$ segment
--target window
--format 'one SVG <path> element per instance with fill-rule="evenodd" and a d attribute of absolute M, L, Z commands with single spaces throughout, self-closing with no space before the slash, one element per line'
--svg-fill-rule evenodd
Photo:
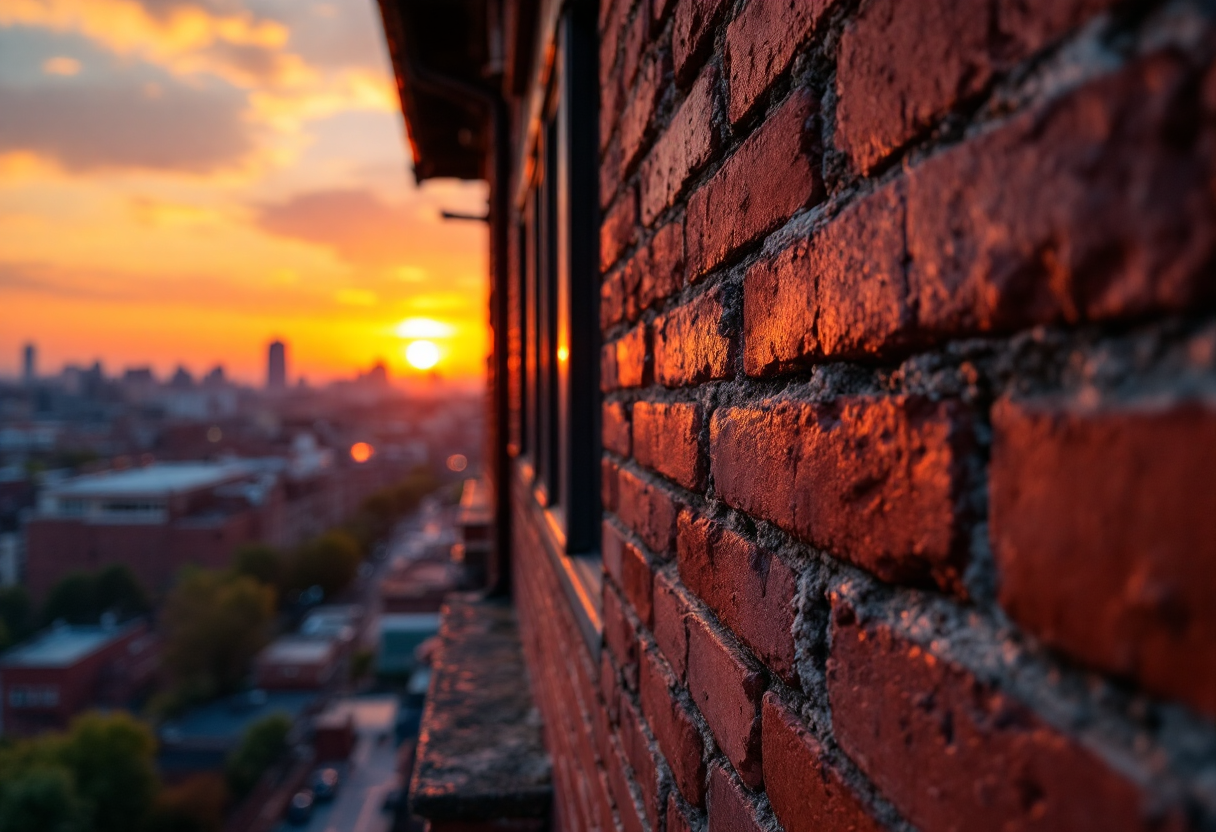
<path fill-rule="evenodd" d="M 579 582 L 599 581 L 600 494 L 598 384 L 599 361 L 596 112 L 598 97 L 594 3 L 568 3 L 554 32 L 552 69 L 544 89 L 544 101 L 524 147 L 527 174 L 517 202 L 516 253 L 519 345 L 516 378 L 511 381 L 518 393 L 518 430 L 514 445 L 531 475 L 531 491 L 555 548 Z M 583 592 L 598 604 L 598 591 Z"/>

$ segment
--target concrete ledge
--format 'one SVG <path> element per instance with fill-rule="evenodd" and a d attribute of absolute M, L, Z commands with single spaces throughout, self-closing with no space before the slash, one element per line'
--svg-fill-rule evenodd
<path fill-rule="evenodd" d="M 424 712 L 409 797 L 413 812 L 438 826 L 444 822 L 536 821 L 527 828 L 545 828 L 552 801 L 551 762 L 543 744 L 541 719 L 531 696 L 514 610 L 507 601 L 481 599 L 472 595 L 452 595 L 444 606 L 430 688 Z"/>

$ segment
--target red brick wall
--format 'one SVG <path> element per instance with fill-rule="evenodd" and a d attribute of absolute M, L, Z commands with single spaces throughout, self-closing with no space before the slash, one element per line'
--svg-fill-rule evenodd
<path fill-rule="evenodd" d="M 1060 0 L 601 0 L 602 389 L 603 393 L 603 649 L 598 665 L 582 642 L 526 512 L 517 515 L 516 572 L 531 664 L 554 761 L 561 828 L 647 830 L 873 830 L 1183 829 L 1216 827 L 1216 326 L 1216 24 L 1204 3 Z"/>

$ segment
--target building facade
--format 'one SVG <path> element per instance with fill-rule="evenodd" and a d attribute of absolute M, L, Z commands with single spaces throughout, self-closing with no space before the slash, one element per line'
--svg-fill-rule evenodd
<path fill-rule="evenodd" d="M 380 0 L 418 178 L 484 178 L 490 185 L 492 498 L 499 591 L 512 594 L 553 769 L 553 828 L 568 830 L 1203 829 L 1216 824 L 1216 532 L 1216 279 L 1216 18 L 1210 3 L 1041 0 L 570 0 Z"/>

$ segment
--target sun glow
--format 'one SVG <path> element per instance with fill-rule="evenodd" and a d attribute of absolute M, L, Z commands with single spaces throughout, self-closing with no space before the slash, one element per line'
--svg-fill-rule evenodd
<path fill-rule="evenodd" d="M 427 340 L 418 340 L 411 343 L 406 347 L 405 356 L 408 363 L 413 367 L 419 370 L 428 370 L 432 368 L 439 362 L 440 356 L 439 348 L 432 342 Z"/>
<path fill-rule="evenodd" d="M 357 442 L 350 448 L 350 457 L 357 463 L 364 463 L 371 459 L 374 453 L 374 448 L 369 444 L 365 442 Z"/>

